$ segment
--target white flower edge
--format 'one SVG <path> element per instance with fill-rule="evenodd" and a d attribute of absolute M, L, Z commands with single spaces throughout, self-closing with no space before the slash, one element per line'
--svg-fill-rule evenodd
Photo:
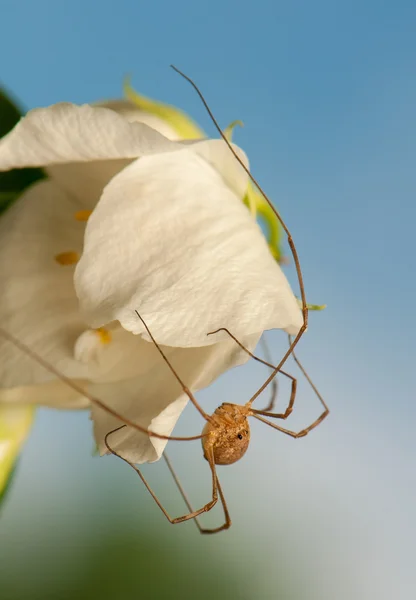
<path fill-rule="evenodd" d="M 181 142 L 172 141 L 145 123 L 133 121 L 129 111 L 119 114 L 112 109 L 102 106 L 80 105 L 60 103 L 44 108 L 33 109 L 24 116 L 10 133 L 0 140 L 0 171 L 18 168 L 39 166 L 45 167 L 56 183 L 85 203 L 82 208 L 92 208 L 105 184 L 131 160 L 143 156 L 180 150 L 185 146 Z M 247 175 L 233 155 L 223 140 L 194 140 L 185 144 L 202 156 L 220 172 L 229 186 L 242 198 L 247 188 Z M 242 150 L 234 146 L 236 152 L 248 168 L 247 158 Z M 77 190 L 82 187 L 82 193 Z"/>
<path fill-rule="evenodd" d="M 151 347 L 143 356 L 140 337 L 131 335 L 115 323 L 108 328 L 109 343 L 104 343 L 98 332 L 91 330 L 81 316 L 73 282 L 74 266 L 57 264 L 55 256 L 70 249 L 81 254 L 85 225 L 74 220 L 74 212 L 77 207 L 70 196 L 64 192 L 52 181 L 41 181 L 28 188 L 19 199 L 0 219 L 0 279 L 2 283 L 0 298 L 0 319 L 7 331 L 66 376 L 81 383 L 89 381 L 112 382 L 136 376 L 159 356 Z M 88 402 L 83 396 L 69 391 L 65 385 L 54 387 L 55 375 L 0 335 L 0 402 L 38 404 L 67 408 L 87 406 Z M 137 352 L 140 365 L 136 360 Z"/>
<path fill-rule="evenodd" d="M 271 255 L 261 231 L 239 199 L 214 169 L 191 150 L 144 157 L 128 166 L 108 184 L 86 228 L 84 251 L 75 273 L 75 285 L 83 313 L 92 327 L 98 327 L 117 319 L 126 330 L 146 336 L 143 326 L 135 311 L 139 312 L 160 344 L 178 347 L 205 346 L 228 338 L 227 334 L 206 335 L 219 328 L 226 327 L 239 338 L 267 329 L 280 328 L 295 335 L 302 324 L 302 316 L 296 300 L 283 273 Z"/>
<path fill-rule="evenodd" d="M 99 160 L 137 158 L 139 156 L 173 150 L 177 145 L 147 125 L 137 122 L 131 122 L 111 109 L 87 104 L 79 105 L 68 103 L 60 103 L 44 108 L 37 108 L 30 111 L 20 121 L 10 133 L 0 140 L 0 170 L 6 170 L 28 166 L 42 166 L 53 164 Z"/>
<path fill-rule="evenodd" d="M 76 208 L 71 197 L 66 194 L 51 181 L 41 181 L 28 188 L 17 201 L 0 217 L 0 279 L 2 283 L 2 292 L 0 296 L 0 321 L 9 332 L 41 355 L 45 360 L 61 370 L 66 376 L 81 379 L 88 378 L 88 368 L 74 360 L 72 351 L 74 342 L 86 327 L 81 315 L 73 284 L 74 266 L 63 267 L 56 262 L 55 255 L 70 250 L 82 252 L 84 227 L 73 218 Z M 0 381 L 3 388 L 25 387 L 49 381 L 53 377 L 44 368 L 0 336 Z"/>
<path fill-rule="evenodd" d="M 160 355 L 151 367 L 138 377 L 113 384 L 91 384 L 88 390 L 107 405 L 117 410 L 120 415 L 126 415 L 134 422 L 157 433 L 169 436 L 188 401 L 188 397 Z M 250 358 L 231 339 L 207 347 L 193 348 L 180 348 L 162 347 L 176 371 L 187 386 L 194 392 L 208 385 L 228 369 L 246 362 Z M 168 441 L 139 432 L 133 428 L 126 426 L 108 437 L 108 442 L 112 448 L 124 458 L 134 463 L 154 462 L 160 458 Z M 122 421 L 113 417 L 101 408 L 92 405 L 95 438 L 101 454 L 106 454 L 108 450 L 104 442 L 106 434 L 123 425 Z M 257 333 L 243 338 L 243 343 L 252 351 L 262 333 Z M 192 432 L 188 435 L 197 435 L 201 432 Z M 142 340 L 141 344 L 154 345 Z M 204 425 L 202 421 L 201 431 Z"/>

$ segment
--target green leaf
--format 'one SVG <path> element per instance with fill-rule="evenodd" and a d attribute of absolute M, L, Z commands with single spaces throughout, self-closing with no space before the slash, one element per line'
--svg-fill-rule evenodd
<path fill-rule="evenodd" d="M 23 405 L 7 404 L 5 403 L 0 405 L 0 503 L 4 500 L 6 493 L 10 486 L 15 471 L 18 458 L 22 447 L 31 429 L 34 416 L 34 407 L 31 405 Z"/>
<path fill-rule="evenodd" d="M 46 174 L 42 169 L 36 168 L 26 168 L 22 169 L 16 169 L 2 173 L 0 173 L 0 194 L 3 194 L 0 198 L 0 212 L 4 211 L 21 193 L 25 189 L 35 182 L 45 178 Z M 17 123 L 23 114 L 23 112 L 10 97 L 5 91 L 0 89 L 0 138 L 6 135 Z M 5 200 L 3 193 L 9 194 Z"/>

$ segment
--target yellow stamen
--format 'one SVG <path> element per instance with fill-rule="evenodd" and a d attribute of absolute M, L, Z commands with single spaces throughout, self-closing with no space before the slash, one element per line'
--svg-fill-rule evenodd
<path fill-rule="evenodd" d="M 68 251 L 70 252 L 65 252 L 57 254 L 55 257 L 55 261 L 59 264 L 63 266 L 66 266 L 76 264 L 79 260 L 80 257 L 78 253 L 73 251 Z"/>
<path fill-rule="evenodd" d="M 95 332 L 98 336 L 102 344 L 107 344 L 111 342 L 111 334 L 107 329 L 103 328 L 99 328 L 95 329 Z"/>
<path fill-rule="evenodd" d="M 82 222 L 86 222 L 89 218 L 92 213 L 92 211 L 90 210 L 79 210 L 81 211 L 77 211 L 74 216 L 76 220 Z"/>

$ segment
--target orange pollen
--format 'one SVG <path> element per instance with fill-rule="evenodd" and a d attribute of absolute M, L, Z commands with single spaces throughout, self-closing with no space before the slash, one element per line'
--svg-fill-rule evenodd
<path fill-rule="evenodd" d="M 90 210 L 80 210 L 75 213 L 74 216 L 77 221 L 84 222 L 88 221 L 89 218 L 92 213 L 92 211 Z"/>
<path fill-rule="evenodd" d="M 70 252 L 65 252 L 55 255 L 55 261 L 59 264 L 63 266 L 66 266 L 75 264 L 79 261 L 80 257 L 78 253 L 73 251 L 68 251 Z"/>
<path fill-rule="evenodd" d="M 111 334 L 107 329 L 103 328 L 99 328 L 95 329 L 95 332 L 98 336 L 102 344 L 107 344 L 111 342 Z"/>

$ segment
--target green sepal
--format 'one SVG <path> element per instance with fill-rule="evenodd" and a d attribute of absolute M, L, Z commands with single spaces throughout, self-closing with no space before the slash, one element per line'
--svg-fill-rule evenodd
<path fill-rule="evenodd" d="M 327 305 L 325 304 L 319 305 L 306 303 L 308 304 L 306 304 L 308 311 L 321 311 L 327 308 Z M 302 308 L 303 307 L 302 300 L 298 297 L 296 297 L 296 299 L 300 308 Z"/>
<path fill-rule="evenodd" d="M 130 77 L 126 77 L 124 81 L 123 89 L 125 97 L 131 102 L 135 104 L 137 108 L 143 111 L 154 115 L 171 126 L 174 131 L 179 135 L 181 139 L 202 139 L 206 137 L 202 129 L 183 111 L 168 104 L 153 100 L 137 92 L 132 86 L 130 82 Z"/>
<path fill-rule="evenodd" d="M 243 127 L 244 127 L 244 123 L 240 120 L 235 120 L 226 127 L 223 132 L 227 140 L 231 143 L 234 129 L 236 126 Z"/>

